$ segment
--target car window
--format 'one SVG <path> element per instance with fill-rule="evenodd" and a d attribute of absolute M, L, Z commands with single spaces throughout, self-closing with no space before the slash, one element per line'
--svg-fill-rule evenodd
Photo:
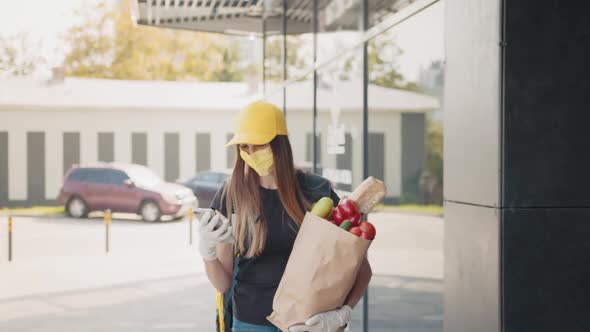
<path fill-rule="evenodd" d="M 68 180 L 75 181 L 85 181 L 88 173 L 86 169 L 77 169 L 73 170 L 68 178 Z"/>
<path fill-rule="evenodd" d="M 119 185 L 123 185 L 124 180 L 128 179 L 129 178 L 124 172 L 117 170 L 105 170 L 106 183 L 110 184 Z"/>
<path fill-rule="evenodd" d="M 200 174 L 195 177 L 195 181 L 204 182 L 212 182 L 210 183 L 218 182 L 218 178 L 217 174 L 213 173 L 203 173 L 201 174 Z"/>
<path fill-rule="evenodd" d="M 107 179 L 105 171 L 101 169 L 87 169 L 86 171 L 87 173 L 85 179 L 86 182 L 99 183 L 106 183 Z"/>
<path fill-rule="evenodd" d="M 144 188 L 149 188 L 155 186 L 163 181 L 159 176 L 147 167 L 140 166 L 136 166 L 127 168 L 125 169 L 126 173 L 129 177 L 134 182 L 136 186 Z"/>
<path fill-rule="evenodd" d="M 229 175 L 224 173 L 220 173 L 218 174 L 218 178 L 217 182 L 219 183 L 223 183 L 229 176 Z"/>

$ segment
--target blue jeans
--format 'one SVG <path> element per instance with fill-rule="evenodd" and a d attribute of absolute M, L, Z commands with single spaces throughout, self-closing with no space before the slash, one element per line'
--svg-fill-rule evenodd
<path fill-rule="evenodd" d="M 273 326 L 257 325 L 244 322 L 240 321 L 234 316 L 233 319 L 233 331 L 236 332 L 281 332 L 279 329 Z"/>

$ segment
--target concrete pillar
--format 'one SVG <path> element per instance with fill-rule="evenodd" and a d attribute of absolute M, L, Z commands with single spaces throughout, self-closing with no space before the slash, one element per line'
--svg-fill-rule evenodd
<path fill-rule="evenodd" d="M 590 112 L 590 64 L 590 35 L 589 4 L 585 2 L 559 2 L 547 0 L 504 1 L 500 0 L 456 0 L 446 2 L 446 62 L 445 99 L 445 332 L 590 331 L 590 303 L 588 299 L 590 292 L 590 156 Z"/>

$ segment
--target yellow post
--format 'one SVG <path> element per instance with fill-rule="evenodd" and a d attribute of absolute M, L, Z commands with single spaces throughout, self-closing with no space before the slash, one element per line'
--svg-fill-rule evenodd
<path fill-rule="evenodd" d="M 106 251 L 108 254 L 109 250 L 109 233 L 111 217 L 111 210 L 109 209 L 107 209 L 104 214 L 104 219 L 106 234 Z"/>
<path fill-rule="evenodd" d="M 189 229 L 189 245 L 192 245 L 193 239 L 193 221 L 194 215 L 192 207 L 191 209 L 190 207 L 188 211 Z"/>
<path fill-rule="evenodd" d="M 13 224 L 13 220 L 11 215 L 9 215 L 8 220 L 8 260 L 11 261 L 12 261 L 12 240 Z"/>

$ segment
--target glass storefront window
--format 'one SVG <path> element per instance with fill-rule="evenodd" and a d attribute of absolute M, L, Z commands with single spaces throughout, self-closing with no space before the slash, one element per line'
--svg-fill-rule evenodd
<path fill-rule="evenodd" d="M 322 175 L 330 179 L 336 184 L 336 188 L 343 191 L 350 191 L 362 181 L 363 170 L 362 135 L 363 96 L 362 81 L 360 73 L 362 61 L 362 49 L 356 49 L 345 54 L 318 72 L 317 95 L 318 123 L 319 133 L 318 138 L 321 144 Z"/>
<path fill-rule="evenodd" d="M 443 88 L 443 51 L 442 34 L 436 26 L 425 24 L 432 19 L 437 19 L 441 22 L 442 11 L 439 5 L 434 5 L 372 39 L 368 42 L 369 112 L 369 174 L 384 179 L 389 189 L 388 203 L 439 203 L 443 200 L 441 195 L 442 169 L 434 159 L 443 157 L 430 149 L 433 145 L 437 145 L 436 137 L 428 136 L 429 131 L 436 136 L 436 126 L 441 124 L 441 111 L 440 107 Z M 430 143 L 427 138 L 434 140 Z"/>
<path fill-rule="evenodd" d="M 302 4 L 299 2 L 291 2 L 287 2 L 289 17 L 287 24 L 286 34 L 287 50 L 287 79 L 296 79 L 301 78 L 309 73 L 313 66 L 313 23 L 312 19 L 313 13 L 313 0 L 306 4 Z"/>
<path fill-rule="evenodd" d="M 384 1 L 368 1 L 369 7 L 368 9 L 369 29 L 389 19 L 396 13 L 413 2 L 410 0 L 386 0 Z"/>
<path fill-rule="evenodd" d="M 282 60 L 283 40 L 283 34 L 273 35 L 266 37 L 264 64 L 264 77 L 267 82 L 281 82 L 283 78 Z"/>
<path fill-rule="evenodd" d="M 293 82 L 284 88 L 285 98 L 285 106 L 293 153 L 295 166 L 307 171 L 313 171 L 313 146 L 314 142 L 313 131 L 313 74 L 309 72 L 313 69 L 313 25 L 312 16 L 313 4 L 311 0 L 308 4 L 287 2 L 287 7 L 288 16 L 286 34 L 286 79 Z"/>
<path fill-rule="evenodd" d="M 296 166 L 306 171 L 313 171 L 313 89 L 313 75 L 308 75 L 285 87 L 286 99 L 287 119 L 290 141 L 292 146 L 294 162 Z"/>
<path fill-rule="evenodd" d="M 290 80 L 299 78 L 309 73 L 313 66 L 313 34 L 309 33 L 310 34 L 297 34 L 287 35 L 287 78 Z"/>
<path fill-rule="evenodd" d="M 388 193 L 385 203 L 410 205 L 440 203 L 442 198 L 442 167 L 437 166 L 436 158 L 443 158 L 440 146 L 442 135 L 431 127 L 437 125 L 436 116 L 442 112 L 440 108 L 443 83 L 443 46 L 440 30 L 442 23 L 442 12 L 439 5 L 435 5 L 418 13 L 396 26 L 378 35 L 368 42 L 368 156 L 368 173 L 386 182 Z M 369 312 L 370 330 L 376 329 L 408 331 L 413 330 L 443 331 L 443 285 L 442 220 L 436 217 L 416 216 L 382 212 L 370 214 L 370 219 L 380 232 L 390 232 L 386 241 L 377 236 L 369 252 L 374 275 L 369 290 Z M 383 306 L 388 308 L 388 315 L 383 314 Z"/>
<path fill-rule="evenodd" d="M 368 174 L 384 181 L 389 191 L 384 204 L 440 204 L 442 197 L 442 117 L 441 102 L 444 70 L 442 32 L 443 3 L 431 4 L 406 18 L 397 25 L 381 32 L 368 42 L 368 125 L 367 142 L 363 135 L 363 57 L 360 26 L 361 0 L 319 2 L 317 45 L 317 132 L 313 133 L 313 33 L 294 33 L 287 27 L 286 71 L 288 81 L 282 81 L 283 67 L 272 68 L 281 74 L 267 78 L 267 98 L 281 106 L 284 100 L 294 157 L 297 166 L 312 171 L 314 143 L 317 150 L 317 172 L 330 180 L 341 197 L 347 195 L 364 180 L 364 162 L 367 167 Z M 368 216 L 379 232 L 368 254 L 373 268 L 373 278 L 369 287 L 368 314 L 370 330 L 410 330 L 421 328 L 441 332 L 443 307 L 442 286 L 442 224 L 440 218 L 411 217 L 378 210 Z M 369 28 L 382 29 L 378 24 L 391 18 L 399 8 L 406 6 L 408 1 L 369 1 Z M 363 300 L 354 309 L 350 330 L 361 331 L 363 326 Z M 282 41 L 279 36 L 269 36 L 279 45 L 277 54 L 282 55 Z M 274 64 L 282 64 L 280 55 Z M 368 158 L 364 159 L 365 145 Z"/>
<path fill-rule="evenodd" d="M 339 58 L 322 69 L 318 72 L 317 93 L 317 111 L 319 160 L 320 174 L 332 181 L 340 197 L 348 195 L 363 179 L 363 148 L 362 131 L 363 105 L 362 58 L 362 49 L 354 49 L 353 51 L 342 54 Z M 351 331 L 360 331 L 362 327 L 362 317 L 363 309 L 362 300 L 354 309 L 352 320 L 349 325 Z"/>
<path fill-rule="evenodd" d="M 268 82 L 279 82 L 283 80 L 283 68 L 282 64 L 283 54 L 283 48 L 284 34 L 282 21 L 283 9 L 282 0 L 270 0 L 265 2 L 264 6 L 266 14 L 266 20 L 267 24 L 266 29 L 266 39 L 264 42 L 264 79 Z M 267 88 L 266 93 L 271 91 Z"/>
<path fill-rule="evenodd" d="M 359 33 L 361 13 L 361 0 L 350 0 L 348 1 L 334 1 L 320 2 L 318 17 L 318 42 L 317 59 L 319 63 L 327 61 L 335 56 L 339 55 L 343 52 L 349 50 L 359 44 L 361 34 Z"/>

